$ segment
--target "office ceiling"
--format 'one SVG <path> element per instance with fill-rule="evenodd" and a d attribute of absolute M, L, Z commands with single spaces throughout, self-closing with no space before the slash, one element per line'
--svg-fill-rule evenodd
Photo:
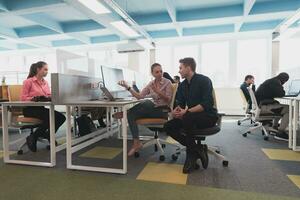
<path fill-rule="evenodd" d="M 114 27 L 110 25 L 110 22 L 122 20 L 123 17 L 113 9 L 108 3 L 112 2 L 119 7 L 135 21 L 140 31 L 144 32 L 141 37 L 148 37 L 154 41 L 169 38 L 180 38 L 207 35 L 221 35 L 227 33 L 232 33 L 258 31 L 264 31 L 270 33 L 285 20 L 296 14 L 300 6 L 300 0 L 148 0 L 98 0 L 113 12 L 99 15 L 95 13 L 76 0 L 0 0 L 0 50 L 5 51 L 21 49 L 44 48 L 100 44 L 110 42 L 116 42 L 129 39 L 128 37 Z M 299 23 L 294 23 L 291 27 L 297 29 Z M 295 32 L 295 36 L 300 34 Z"/>

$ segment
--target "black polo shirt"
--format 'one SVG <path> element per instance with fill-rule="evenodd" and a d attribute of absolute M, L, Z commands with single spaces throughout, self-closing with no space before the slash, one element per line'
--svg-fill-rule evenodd
<path fill-rule="evenodd" d="M 214 107 L 214 101 L 212 93 L 213 92 L 213 88 L 211 80 L 207 77 L 203 75 L 195 73 L 192 78 L 190 82 L 186 79 L 179 85 L 176 96 L 176 106 L 178 105 L 182 108 L 186 107 L 191 108 L 195 106 L 200 104 L 204 109 L 204 111 L 213 116 L 217 116 L 217 111 Z"/>

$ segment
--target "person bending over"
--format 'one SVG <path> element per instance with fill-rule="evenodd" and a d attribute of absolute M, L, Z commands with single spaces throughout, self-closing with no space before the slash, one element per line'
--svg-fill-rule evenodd
<path fill-rule="evenodd" d="M 287 141 L 288 139 L 288 135 L 285 131 L 288 125 L 289 121 L 289 107 L 290 106 L 281 104 L 277 101 L 273 99 L 285 96 L 285 92 L 283 86 L 289 79 L 289 75 L 287 73 L 283 72 L 276 76 L 263 82 L 258 88 L 255 94 L 257 102 L 261 109 L 261 113 L 264 114 L 269 114 L 282 115 L 280 125 L 278 128 L 278 120 L 274 122 L 273 127 L 279 131 L 277 132 L 275 138 L 277 139 Z"/>
<path fill-rule="evenodd" d="M 172 111 L 173 119 L 167 122 L 164 127 L 165 131 L 174 139 L 186 147 L 186 158 L 182 173 L 190 173 L 196 166 L 196 160 L 200 157 L 203 167 L 207 168 L 208 163 L 207 146 L 200 144 L 196 144 L 193 135 L 193 130 L 214 127 L 218 119 L 217 111 L 214 107 L 213 88 L 211 80 L 207 77 L 201 74 L 197 74 L 195 71 L 196 67 L 196 61 L 192 58 L 185 58 L 180 60 L 179 72 L 184 80 L 179 86 L 176 96 L 176 104 L 174 110 Z"/>
<path fill-rule="evenodd" d="M 151 97 L 154 101 L 146 100 L 140 103 L 129 109 L 127 115 L 129 127 L 133 137 L 133 147 L 129 150 L 128 155 L 131 156 L 136 152 L 137 152 L 142 148 L 142 144 L 139 139 L 139 134 L 138 125 L 136 124 L 136 120 L 142 118 L 157 118 L 166 117 L 167 119 L 167 114 L 163 112 L 163 108 L 164 109 L 169 106 L 172 98 L 172 93 L 173 93 L 171 81 L 167 79 L 162 76 L 163 74 L 161 65 L 155 62 L 151 67 L 151 72 L 154 80 L 149 83 L 140 93 L 137 92 L 133 89 L 124 81 L 120 81 L 119 84 L 128 90 L 134 97 L 138 99 L 142 99 L 146 97 Z"/>
<path fill-rule="evenodd" d="M 44 62 L 40 61 L 31 65 L 29 74 L 27 78 L 23 83 L 21 95 L 21 101 L 37 101 L 42 98 L 51 100 L 51 93 L 50 88 L 47 81 L 44 79 L 47 75 L 48 71 L 48 65 Z M 23 108 L 23 115 L 26 117 L 31 117 L 39 119 L 43 122 L 34 132 L 34 133 L 27 137 L 26 140 L 28 148 L 33 152 L 37 152 L 37 139 L 41 137 L 47 139 L 50 141 L 49 127 L 50 129 L 49 120 L 49 109 L 42 106 L 32 106 Z M 55 131 L 56 133 L 60 126 L 64 123 L 66 119 L 64 115 L 56 111 L 55 112 Z"/>

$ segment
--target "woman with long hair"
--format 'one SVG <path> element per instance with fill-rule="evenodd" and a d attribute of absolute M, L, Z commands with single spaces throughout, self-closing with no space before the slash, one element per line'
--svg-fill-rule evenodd
<path fill-rule="evenodd" d="M 51 93 L 50 88 L 48 82 L 44 79 L 48 73 L 48 64 L 42 61 L 39 62 L 32 64 L 27 78 L 23 83 L 23 86 L 21 96 L 21 101 L 37 101 L 42 98 L 51 100 Z M 32 106 L 23 108 L 23 113 L 25 117 L 30 117 L 40 119 L 42 122 L 38 128 L 34 132 L 34 133 L 26 138 L 27 146 L 32 152 L 36 152 L 37 148 L 36 143 L 37 143 L 37 139 L 41 137 L 50 140 L 49 127 L 50 127 L 49 122 L 49 109 L 42 106 Z M 55 133 L 59 128 L 65 121 L 65 116 L 59 112 L 55 111 Z"/>

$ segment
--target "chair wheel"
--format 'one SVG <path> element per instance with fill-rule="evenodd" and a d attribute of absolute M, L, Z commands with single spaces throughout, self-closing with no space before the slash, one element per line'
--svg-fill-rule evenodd
<path fill-rule="evenodd" d="M 264 140 L 267 141 L 269 140 L 269 137 L 268 136 L 264 136 Z"/>
<path fill-rule="evenodd" d="M 164 161 L 165 160 L 165 156 L 163 155 L 162 154 L 159 158 L 160 161 Z"/>
<path fill-rule="evenodd" d="M 241 125 L 241 122 L 238 120 L 237 124 L 240 125 Z"/>
<path fill-rule="evenodd" d="M 135 158 L 138 158 L 140 156 L 139 152 L 135 152 L 134 155 Z"/>
<path fill-rule="evenodd" d="M 17 154 L 20 155 L 24 154 L 23 153 L 23 150 L 18 150 Z"/>
<path fill-rule="evenodd" d="M 156 143 L 154 146 L 155 153 L 156 152 L 158 151 L 158 147 Z"/>
<path fill-rule="evenodd" d="M 175 161 L 178 159 L 178 156 L 175 154 L 172 155 L 172 160 Z"/>
<path fill-rule="evenodd" d="M 244 136 L 242 137 L 247 137 L 248 132 L 241 134 Z"/>
<path fill-rule="evenodd" d="M 229 163 L 229 161 L 225 160 L 224 159 L 222 163 L 224 167 L 227 167 Z"/>
<path fill-rule="evenodd" d="M 200 165 L 196 163 L 194 167 L 195 171 L 196 170 L 200 169 Z"/>
<path fill-rule="evenodd" d="M 215 152 L 219 154 L 220 154 L 220 150 L 216 150 Z"/>
<path fill-rule="evenodd" d="M 162 148 L 166 148 L 166 144 L 162 144 L 162 146 L 161 144 Z"/>

